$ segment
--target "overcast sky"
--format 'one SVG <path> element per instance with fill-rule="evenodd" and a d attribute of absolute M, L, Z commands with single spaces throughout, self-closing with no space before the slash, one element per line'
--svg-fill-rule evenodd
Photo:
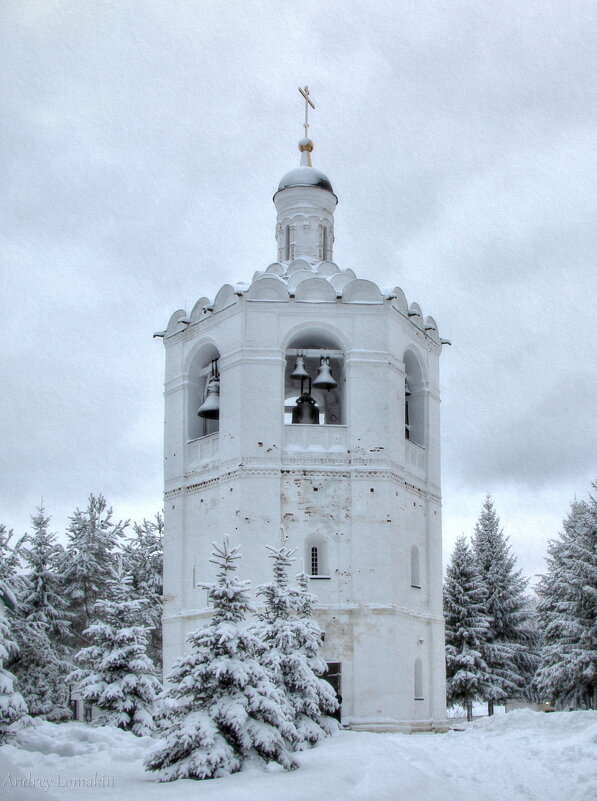
<path fill-rule="evenodd" d="M 224 282 L 247 281 L 275 259 L 273 193 L 282 174 L 297 164 L 303 109 L 296 87 L 308 84 L 317 107 L 311 118 L 314 164 L 329 175 L 337 195 L 335 262 L 384 287 L 400 286 L 454 343 L 441 355 L 445 556 L 460 532 L 471 533 L 486 492 L 490 492 L 525 574 L 543 571 L 546 539 L 555 536 L 575 494 L 586 498 L 597 475 L 595 413 L 597 318 L 597 5 L 593 0 L 431 1 L 417 0 L 262 2 L 147 0 L 3 0 L 0 11 L 2 193 L 0 199 L 2 365 L 0 521 L 22 532 L 41 496 L 58 531 L 90 492 L 104 493 L 119 518 L 151 516 L 162 504 L 163 345 L 151 333 L 164 328 L 171 313 L 217 291 Z"/>

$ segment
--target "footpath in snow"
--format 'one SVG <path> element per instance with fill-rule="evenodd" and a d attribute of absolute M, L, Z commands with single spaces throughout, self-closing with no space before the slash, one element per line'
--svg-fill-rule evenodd
<path fill-rule="evenodd" d="M 436 801 L 595 801 L 597 797 L 597 711 L 546 713 L 521 710 L 468 723 L 461 732 L 410 735 L 343 732 L 298 755 L 301 767 L 290 774 L 274 767 L 266 770 L 253 766 L 226 778 L 197 782 L 189 780 L 160 784 L 142 768 L 143 758 L 156 742 L 111 728 L 95 728 L 82 723 L 52 724 L 41 721 L 19 733 L 17 740 L 0 748 L 0 800 L 5 801 L 100 801 L 187 801 L 192 798 L 204 801 Z"/>

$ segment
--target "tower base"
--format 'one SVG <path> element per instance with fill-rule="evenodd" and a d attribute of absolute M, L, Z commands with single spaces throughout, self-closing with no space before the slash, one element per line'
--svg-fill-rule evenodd
<path fill-rule="evenodd" d="M 447 720 L 398 720 L 389 718 L 377 719 L 347 718 L 341 722 L 344 728 L 354 731 L 385 733 L 446 733 L 449 729 L 449 725 Z"/>

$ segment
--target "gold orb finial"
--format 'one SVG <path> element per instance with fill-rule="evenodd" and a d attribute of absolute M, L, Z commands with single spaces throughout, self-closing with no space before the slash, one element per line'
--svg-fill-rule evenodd
<path fill-rule="evenodd" d="M 301 160 L 300 162 L 301 166 L 312 166 L 311 153 L 313 151 L 314 147 L 312 140 L 309 138 L 305 137 L 300 140 L 298 144 L 298 148 L 301 153 Z"/>

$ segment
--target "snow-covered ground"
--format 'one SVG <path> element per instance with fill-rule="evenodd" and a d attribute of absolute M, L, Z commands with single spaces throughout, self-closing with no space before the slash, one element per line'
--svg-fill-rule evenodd
<path fill-rule="evenodd" d="M 462 724 L 463 730 L 446 733 L 409 735 L 342 732 L 299 756 L 300 768 L 290 774 L 275 768 L 266 771 L 254 766 L 226 778 L 197 782 L 186 780 L 161 785 L 143 769 L 142 760 L 155 741 L 110 728 L 96 728 L 80 723 L 57 725 L 41 722 L 20 732 L 17 742 L 0 747 L 0 800 L 5 801 L 67 801 L 99 799 L 110 801 L 188 801 L 189 797 L 203 801 L 449 801 L 594 801 L 597 797 L 597 712 L 561 712 L 547 714 L 523 710 Z"/>

